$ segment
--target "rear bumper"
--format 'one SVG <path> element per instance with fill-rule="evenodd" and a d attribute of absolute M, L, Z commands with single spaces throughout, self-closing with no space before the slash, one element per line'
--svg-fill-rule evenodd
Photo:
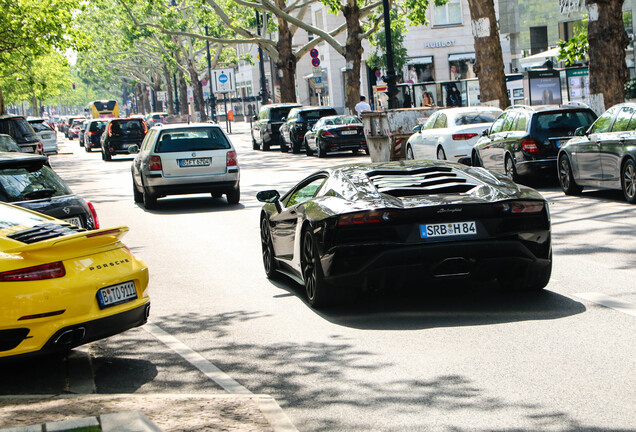
<path fill-rule="evenodd" d="M 533 274 L 551 265 L 551 248 L 549 232 L 545 232 L 547 240 L 541 243 L 518 240 L 494 240 L 422 244 L 411 246 L 377 246 L 372 249 L 367 246 L 355 247 L 339 247 L 322 258 L 323 270 L 327 281 L 340 286 L 358 286 L 364 289 L 379 289 L 402 285 L 421 286 L 426 283 L 442 282 L 451 279 L 465 279 L 477 281 L 486 281 L 500 276 Z"/>
<path fill-rule="evenodd" d="M 538 160 L 521 160 L 516 163 L 516 169 L 518 174 L 523 176 L 534 175 L 551 175 L 556 177 L 557 171 L 557 156 L 552 156 L 550 157 Z"/>
<path fill-rule="evenodd" d="M 226 193 L 239 187 L 239 179 L 219 181 L 217 182 L 192 183 L 176 184 L 152 184 L 152 178 L 149 178 L 148 189 L 151 194 L 158 196 L 179 195 L 205 193 Z"/>

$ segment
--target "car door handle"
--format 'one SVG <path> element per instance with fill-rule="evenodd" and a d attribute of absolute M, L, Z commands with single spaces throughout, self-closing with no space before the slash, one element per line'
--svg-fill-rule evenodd
<path fill-rule="evenodd" d="M 622 145 L 625 141 L 625 138 L 624 137 L 620 137 L 622 138 L 619 138 L 619 141 Z"/>

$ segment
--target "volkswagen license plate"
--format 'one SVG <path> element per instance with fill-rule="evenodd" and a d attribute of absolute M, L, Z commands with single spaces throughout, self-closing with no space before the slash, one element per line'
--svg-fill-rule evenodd
<path fill-rule="evenodd" d="M 476 223 L 472 220 L 467 222 L 459 222 L 432 224 L 420 225 L 420 232 L 421 238 L 447 237 L 468 236 L 476 235 L 477 233 Z"/>
<path fill-rule="evenodd" d="M 79 227 L 83 227 L 81 220 L 79 217 L 71 217 L 73 218 L 69 218 L 63 219 L 63 220 L 68 223 Z"/>
<path fill-rule="evenodd" d="M 211 164 L 211 159 L 209 158 L 198 158 L 194 159 L 182 159 L 178 160 L 179 166 L 181 167 L 202 166 L 210 166 Z"/>
<path fill-rule="evenodd" d="M 137 297 L 136 289 L 133 281 L 129 281 L 124 283 L 100 289 L 97 293 L 97 297 L 100 308 L 104 308 L 109 307 L 130 301 L 136 299 Z"/>

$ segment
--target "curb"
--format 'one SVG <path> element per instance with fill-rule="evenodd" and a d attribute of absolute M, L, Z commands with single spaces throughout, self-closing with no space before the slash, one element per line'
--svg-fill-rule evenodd
<path fill-rule="evenodd" d="M 163 430 L 190 430 L 203 429 L 202 421 L 210 419 L 210 426 L 218 427 L 228 424 L 228 431 L 240 424 L 240 430 L 253 431 L 298 432 L 276 401 L 271 395 L 256 394 L 92 394 L 90 395 L 22 395 L 0 396 L 0 427 L 12 426 L 0 430 L 0 432 L 59 432 L 76 430 L 80 427 L 87 431 L 120 432 L 159 432 Z M 16 425 L 13 412 L 19 412 L 23 415 L 25 411 L 33 412 L 33 416 L 41 414 L 40 424 Z M 187 424 L 188 418 L 177 418 L 177 414 L 182 414 L 189 414 L 195 428 L 189 428 Z M 48 413 L 53 405 L 56 416 Z M 148 411 L 157 410 L 153 412 L 143 412 L 144 403 Z M 179 424 L 178 429 L 173 428 L 175 421 Z M 108 412 L 112 408 L 121 408 L 113 412 Z M 127 407 L 134 407 L 137 411 L 130 411 Z M 6 424 L 13 421 L 14 425 Z"/>

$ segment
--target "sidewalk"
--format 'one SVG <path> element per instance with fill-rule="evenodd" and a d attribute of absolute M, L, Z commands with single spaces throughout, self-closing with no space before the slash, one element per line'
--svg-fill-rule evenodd
<path fill-rule="evenodd" d="M 0 432 L 47 432 L 80 430 L 84 432 L 137 432 L 152 431 L 174 432 L 187 431 L 298 432 L 272 397 L 267 395 L 195 394 L 131 394 L 93 395 L 48 395 L 6 396 L 0 397 Z"/>

